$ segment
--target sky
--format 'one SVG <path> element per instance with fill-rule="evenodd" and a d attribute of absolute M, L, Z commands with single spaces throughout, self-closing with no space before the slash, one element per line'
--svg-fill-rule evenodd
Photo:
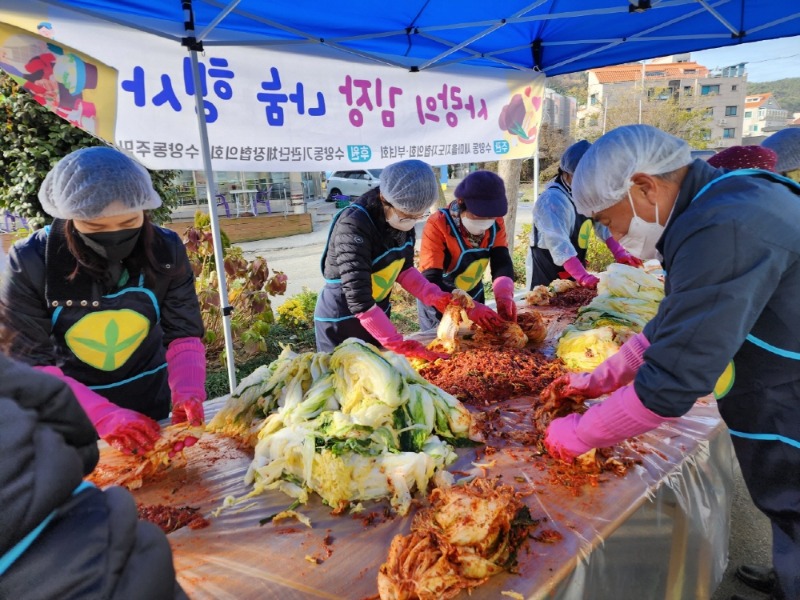
<path fill-rule="evenodd" d="M 693 52 L 691 54 L 693 60 L 709 68 L 730 66 L 743 62 L 747 62 L 746 69 L 749 81 L 757 82 L 768 81 L 792 77 L 800 77 L 800 35 L 795 37 L 755 42 L 729 47 Z"/>

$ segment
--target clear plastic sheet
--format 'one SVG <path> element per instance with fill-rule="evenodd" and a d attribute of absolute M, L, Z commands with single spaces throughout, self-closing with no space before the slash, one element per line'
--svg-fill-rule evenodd
<path fill-rule="evenodd" d="M 546 529 L 560 533 L 562 540 L 549 544 L 529 539 L 519 553 L 519 572 L 499 574 L 472 592 L 472 598 L 499 598 L 501 591 L 517 592 L 527 599 L 670 598 L 709 598 L 726 568 L 732 484 L 733 455 L 728 433 L 712 400 L 703 399 L 681 420 L 623 444 L 624 453 L 641 459 L 623 478 L 609 473 L 598 487 L 584 486 L 576 497 L 569 488 L 547 482 L 547 457 L 536 456 L 536 450 L 511 443 L 484 457 L 482 448 L 458 449 L 459 459 L 449 470 L 492 476 L 534 492 L 524 497 L 534 519 L 543 519 L 533 535 Z M 196 445 L 186 450 L 187 468 L 171 471 L 133 493 L 139 503 L 198 507 L 210 520 L 210 526 L 196 530 L 184 528 L 169 535 L 179 580 L 189 596 L 196 599 L 313 598 L 366 600 L 377 595 L 376 577 L 394 535 L 408 532 L 414 512 L 403 518 L 389 515 L 387 503 L 365 503 L 362 513 L 333 516 L 314 494 L 309 503 L 296 509 L 311 519 L 312 529 L 292 519 L 259 525 L 259 521 L 288 507 L 292 499 L 275 490 L 212 515 L 227 496 L 243 497 L 251 489 L 242 482 L 250 460 L 248 452 L 227 439 L 206 433 Z M 524 425 L 529 417 L 529 400 L 519 399 L 503 403 L 502 420 L 510 430 Z M 543 310 L 550 322 L 550 347 L 562 327 L 571 321 L 569 311 Z M 207 415 L 214 414 L 226 400 L 222 398 L 207 403 Z M 474 467 L 478 451 L 480 464 L 492 466 Z"/>

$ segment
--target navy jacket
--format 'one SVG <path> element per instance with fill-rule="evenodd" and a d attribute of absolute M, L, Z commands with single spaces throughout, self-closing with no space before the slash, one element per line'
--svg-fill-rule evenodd
<path fill-rule="evenodd" d="M 123 488 L 112 488 L 104 492 L 93 487 L 72 496 L 84 475 L 92 471 L 98 460 L 95 430 L 68 387 L 57 378 L 35 371 L 0 354 L 0 523 L 0 556 L 4 556 L 52 513 L 50 522 L 0 578 L 0 599 L 77 599 L 81 598 L 136 599 L 166 599 L 187 597 L 176 582 L 170 547 L 165 536 L 155 525 L 137 520 L 137 510 L 132 496 Z"/>
<path fill-rule="evenodd" d="M 662 416 L 677 416 L 686 413 L 698 398 L 710 393 L 732 359 L 735 366 L 735 381 L 728 397 L 748 397 L 768 388 L 778 388 L 791 382 L 800 382 L 800 212 L 800 194 L 794 189 L 765 175 L 728 176 L 712 184 L 695 199 L 704 186 L 726 173 L 699 160 L 690 165 L 670 220 L 658 244 L 666 272 L 666 295 L 655 318 L 643 330 L 650 344 L 635 380 L 635 390 L 645 406 Z M 783 420 L 800 419 L 800 405 L 794 397 L 783 409 Z M 745 412 L 767 409 L 751 401 L 742 405 Z"/>

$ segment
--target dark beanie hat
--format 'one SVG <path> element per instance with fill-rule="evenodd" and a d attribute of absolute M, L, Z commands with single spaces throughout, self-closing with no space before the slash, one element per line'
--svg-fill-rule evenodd
<path fill-rule="evenodd" d="M 504 182 L 497 174 L 489 171 L 477 171 L 468 175 L 455 189 L 455 197 L 463 200 L 468 211 L 479 217 L 488 218 L 497 218 L 506 216 L 508 205 Z"/>

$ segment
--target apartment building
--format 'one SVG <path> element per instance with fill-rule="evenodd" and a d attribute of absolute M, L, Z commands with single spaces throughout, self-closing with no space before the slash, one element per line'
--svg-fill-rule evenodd
<path fill-rule="evenodd" d="M 778 102 L 770 92 L 748 95 L 745 100 L 743 125 L 744 129 L 744 137 L 765 137 L 776 131 L 786 127 L 789 116 L 788 111 L 781 108 Z"/>
<path fill-rule="evenodd" d="M 741 144 L 743 133 L 744 108 L 746 93 L 746 76 L 744 64 L 717 70 L 711 70 L 704 66 L 692 61 L 688 53 L 653 60 L 648 63 L 636 63 L 593 69 L 588 72 L 588 94 L 587 106 L 578 110 L 579 123 L 595 122 L 601 119 L 604 110 L 621 102 L 631 103 L 631 96 L 643 102 L 677 101 L 688 110 L 703 110 L 710 118 L 706 137 L 709 148 L 723 148 Z M 634 101 L 630 117 L 630 123 L 637 123 Z"/>
<path fill-rule="evenodd" d="M 576 120 L 577 110 L 577 100 L 573 97 L 561 95 L 552 89 L 546 87 L 543 102 L 542 124 L 568 133 Z"/>

